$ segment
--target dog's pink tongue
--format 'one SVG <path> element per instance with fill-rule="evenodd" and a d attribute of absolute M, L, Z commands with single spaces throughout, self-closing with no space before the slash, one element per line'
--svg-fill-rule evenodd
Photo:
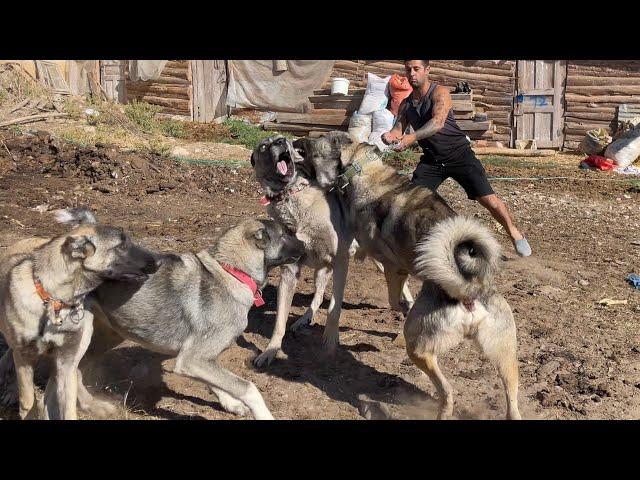
<path fill-rule="evenodd" d="M 284 161 L 281 161 L 277 162 L 277 166 L 276 164 L 278 170 L 283 176 L 287 174 L 288 170 L 288 167 L 286 161 L 282 160 Z"/>

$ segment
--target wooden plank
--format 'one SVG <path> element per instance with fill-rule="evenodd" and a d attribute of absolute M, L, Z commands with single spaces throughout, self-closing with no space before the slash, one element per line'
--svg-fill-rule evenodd
<path fill-rule="evenodd" d="M 467 112 L 474 111 L 474 107 L 472 103 L 470 102 L 459 102 L 455 101 L 453 102 L 452 103 L 452 109 L 455 111 L 463 112 Z"/>
<path fill-rule="evenodd" d="M 361 102 L 325 102 L 319 103 L 312 104 L 312 111 L 323 110 L 331 110 L 329 109 L 338 110 L 343 110 L 348 113 L 351 113 L 355 111 L 359 108 Z"/>
<path fill-rule="evenodd" d="M 362 101 L 364 95 L 353 95 L 314 95 L 309 97 L 309 101 L 312 103 L 335 102 L 338 101 Z"/>
<path fill-rule="evenodd" d="M 160 96 L 168 96 L 178 98 L 189 98 L 189 90 L 187 85 L 179 85 L 181 86 L 174 85 L 158 84 L 136 83 L 132 82 L 127 85 L 127 90 L 135 94 L 146 94 Z"/>
<path fill-rule="evenodd" d="M 600 102 L 613 105 L 624 103 L 640 104 L 640 95 L 618 95 L 614 96 L 610 95 L 581 95 L 569 92 L 568 91 L 565 95 L 567 102 L 585 103 L 600 103 Z"/>
<path fill-rule="evenodd" d="M 575 86 L 567 87 L 567 91 L 568 93 L 584 95 L 640 95 L 640 85 L 613 85 L 603 86 Z"/>
<path fill-rule="evenodd" d="M 275 130 L 297 132 L 322 131 L 329 131 L 336 130 L 338 129 L 330 126 L 324 126 L 304 124 L 291 124 L 270 122 L 266 122 L 262 125 L 264 130 L 268 130 L 272 131 Z"/>
<path fill-rule="evenodd" d="M 183 99 L 178 99 L 166 98 L 154 96 L 146 95 L 140 96 L 134 95 L 134 97 L 140 101 L 143 101 L 152 104 L 174 108 L 178 110 L 184 110 L 188 112 L 190 111 L 189 100 Z"/>
<path fill-rule="evenodd" d="M 474 118 L 475 112 L 471 111 L 472 112 L 454 112 L 454 118 L 457 120 L 464 120 L 469 119 L 469 120 Z"/>
<path fill-rule="evenodd" d="M 447 62 L 437 61 L 439 62 L 431 62 L 432 66 L 444 70 L 462 71 L 463 72 L 483 74 L 490 74 L 500 76 L 513 77 L 513 66 L 508 66 L 503 68 L 497 67 L 489 67 L 469 66 Z"/>
<path fill-rule="evenodd" d="M 465 120 L 460 121 L 456 122 L 461 130 L 465 131 L 484 130 L 488 130 L 492 125 L 492 121 L 487 121 L 477 122 Z"/>
<path fill-rule="evenodd" d="M 303 114 L 279 112 L 278 111 L 276 121 L 277 123 L 304 124 L 337 126 L 348 126 L 349 122 L 349 117 L 342 115 L 332 115 L 310 114 Z"/>
<path fill-rule="evenodd" d="M 606 86 L 614 84 L 615 85 L 640 85 L 640 77 L 607 77 L 584 75 L 586 76 L 576 75 L 570 75 L 567 79 L 567 87 L 580 86 Z"/>
<path fill-rule="evenodd" d="M 473 92 L 469 93 L 450 93 L 452 101 L 466 101 L 470 102 L 473 100 L 472 95 L 473 97 Z"/>
<path fill-rule="evenodd" d="M 314 90 L 313 94 L 317 96 L 331 95 L 331 90 L 329 87 L 328 89 L 324 89 Z M 349 95 L 358 96 L 364 96 L 365 90 L 366 89 L 353 89 L 349 88 Z"/>

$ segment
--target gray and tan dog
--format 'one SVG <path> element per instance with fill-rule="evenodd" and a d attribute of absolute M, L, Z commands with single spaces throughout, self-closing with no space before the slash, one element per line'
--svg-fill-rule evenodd
<path fill-rule="evenodd" d="M 257 179 L 265 191 L 269 215 L 293 231 L 298 239 L 304 243 L 306 254 L 303 259 L 303 264 L 315 270 L 315 292 L 310 306 L 302 317 L 292 325 L 292 331 L 311 323 L 323 300 L 325 287 L 333 274 L 333 291 L 322 341 L 331 351 L 338 342 L 338 325 L 346 281 L 349 250 L 353 237 L 343 208 L 337 195 L 326 192 L 308 179 L 299 170 L 302 160 L 289 140 L 282 136 L 275 136 L 264 140 L 255 149 L 251 157 L 251 161 Z M 276 355 L 283 356 L 281 346 L 292 301 L 300 273 L 301 264 L 291 264 L 281 267 L 281 277 L 278 289 L 278 304 L 274 331 L 265 351 L 255 359 L 255 363 L 259 366 L 270 363 Z"/>
<path fill-rule="evenodd" d="M 312 323 L 324 297 L 324 292 L 329 279 L 333 276 L 333 290 L 322 341 L 330 352 L 339 342 L 339 321 L 347 276 L 350 251 L 353 239 L 353 229 L 349 215 L 338 192 L 326 192 L 315 180 L 313 168 L 305 169 L 307 164 L 294 147 L 294 143 L 282 136 L 274 136 L 264 140 L 255 148 L 251 160 L 257 179 L 266 193 L 265 197 L 269 215 L 292 230 L 305 245 L 306 251 L 302 265 L 315 269 L 315 291 L 310 307 L 291 327 L 292 331 Z M 293 264 L 283 267 L 278 292 L 278 303 L 275 328 L 267 348 L 254 362 L 259 366 L 270 363 L 276 355 L 282 356 L 281 347 L 292 300 L 300 273 L 301 264 Z M 406 285 L 401 296 L 404 304 L 411 304 L 413 300 Z M 391 304 L 406 314 L 407 308 L 402 309 L 399 299 Z"/>
<path fill-rule="evenodd" d="M 400 174 L 392 167 L 381 162 L 381 153 L 374 145 L 354 143 L 345 132 L 331 132 L 323 137 L 316 139 L 303 138 L 295 141 L 294 146 L 304 159 L 303 163 L 322 189 L 340 191 L 355 238 L 359 244 L 358 256 L 369 256 L 381 264 L 386 278 L 390 305 L 397 310 L 403 310 L 403 292 L 409 275 L 415 273 L 414 265 L 416 244 L 438 221 L 454 216 L 455 212 L 451 209 L 441 196 L 422 187 L 411 184 L 409 178 Z"/>
<path fill-rule="evenodd" d="M 92 335 L 92 315 L 88 308 L 87 295 L 108 279 L 129 281 L 142 280 L 157 268 L 154 258 L 133 244 L 121 229 L 97 224 L 78 226 L 66 234 L 53 238 L 32 238 L 23 240 L 9 247 L 0 259 L 0 329 L 13 355 L 19 392 L 19 414 L 21 418 L 37 416 L 35 405 L 34 369 L 41 356 L 52 357 L 53 370 L 45 389 L 42 414 L 45 419 L 77 419 L 78 378 L 76 374 L 79 362 L 87 349 Z M 83 216 L 80 210 L 58 212 L 58 220 L 65 222 L 74 215 Z"/>
<path fill-rule="evenodd" d="M 437 366 L 436 356 L 466 337 L 473 338 L 496 366 L 505 386 L 509 418 L 519 418 L 517 403 L 518 375 L 515 326 L 510 308 L 504 299 L 495 293 L 492 286 L 493 274 L 499 255 L 498 245 L 489 232 L 478 223 L 458 216 L 438 194 L 411 183 L 409 179 L 382 162 L 381 152 L 371 144 L 355 144 L 345 132 L 332 132 L 318 139 L 300 139 L 293 144 L 304 158 L 303 162 L 324 189 L 340 189 L 362 253 L 383 263 L 391 304 L 399 302 L 407 275 L 414 275 L 424 280 L 423 288 L 409 313 L 404 331 L 408 354 L 413 361 L 430 376 L 442 398 L 440 417 L 448 417 L 452 410 L 451 389 Z"/>
<path fill-rule="evenodd" d="M 416 274 L 425 282 L 405 322 L 404 330 L 407 352 L 414 364 L 427 374 L 434 384 L 440 398 L 439 418 L 449 418 L 453 413 L 452 388 L 440 370 L 437 358 L 465 339 L 471 339 L 496 368 L 504 386 L 507 406 L 507 419 L 521 419 L 518 407 L 518 374 L 516 328 L 511 309 L 503 296 L 497 293 L 493 282 L 500 256 L 500 246 L 487 229 L 476 220 L 458 215 L 440 222 L 433 227 L 427 237 L 417 245 Z"/>
<path fill-rule="evenodd" d="M 250 220 L 240 222 L 223 233 L 214 246 L 196 253 L 172 254 L 154 254 L 162 260 L 159 269 L 142 284 L 134 286 L 128 283 L 113 281 L 106 282 L 91 295 L 97 305 L 94 309 L 96 331 L 85 363 L 97 360 L 101 354 L 127 339 L 153 351 L 177 357 L 174 372 L 206 383 L 216 394 L 222 406 L 228 411 L 242 415 L 250 411 L 256 419 L 273 419 L 260 393 L 254 384 L 237 376 L 217 363 L 217 357 L 241 335 L 248 323 L 248 313 L 252 305 L 262 305 L 260 288 L 266 284 L 268 271 L 273 267 L 299 261 L 304 252 L 304 245 L 276 221 L 268 220 Z"/>

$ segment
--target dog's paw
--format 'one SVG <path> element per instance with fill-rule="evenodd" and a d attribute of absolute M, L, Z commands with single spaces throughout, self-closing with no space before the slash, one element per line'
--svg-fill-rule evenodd
<path fill-rule="evenodd" d="M 112 416 L 116 413 L 117 409 L 114 405 L 106 401 L 95 399 L 87 404 L 79 404 L 79 408 L 85 413 L 93 417 L 106 418 Z"/>
<path fill-rule="evenodd" d="M 323 346 L 327 352 L 331 354 L 335 353 L 336 349 L 339 344 L 339 335 L 338 331 L 333 332 L 327 329 L 325 329 L 323 336 Z"/>
<path fill-rule="evenodd" d="M 313 310 L 309 309 L 290 326 L 290 331 L 295 332 L 305 327 L 312 325 L 313 319 Z"/>
<path fill-rule="evenodd" d="M 229 397 L 219 396 L 218 399 L 220 404 L 225 411 L 234 414 L 238 416 L 245 416 L 250 413 L 250 409 L 246 405 L 240 401 Z"/>
<path fill-rule="evenodd" d="M 258 356 L 254 361 L 254 365 L 259 368 L 265 366 L 269 366 L 275 358 L 286 360 L 288 357 L 281 349 L 277 348 L 267 348 L 267 350 Z"/>

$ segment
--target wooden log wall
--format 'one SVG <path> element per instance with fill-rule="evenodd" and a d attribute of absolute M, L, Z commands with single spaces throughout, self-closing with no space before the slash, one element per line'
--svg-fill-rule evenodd
<path fill-rule="evenodd" d="M 617 126 L 617 106 L 625 103 L 640 107 L 640 60 L 619 61 L 611 60 L 582 60 L 578 61 L 568 60 L 567 65 L 567 74 L 565 118 L 565 149 L 576 149 L 587 131 L 592 129 L 603 128 L 613 134 Z"/>
<path fill-rule="evenodd" d="M 515 91 L 515 76 L 516 62 L 512 60 L 431 60 L 430 78 L 434 81 L 453 88 L 460 81 L 468 81 L 474 92 L 473 100 L 478 112 L 484 111 L 495 126 L 495 130 L 485 132 L 476 138 L 502 142 L 508 146 L 511 142 L 513 99 Z M 381 60 L 377 61 L 363 60 L 337 60 L 329 79 L 325 83 L 324 88 L 330 88 L 332 78 L 342 77 L 349 79 L 351 89 L 365 88 L 367 81 L 367 73 L 373 73 L 379 76 L 384 76 L 396 73 L 405 76 L 403 60 Z"/>
<path fill-rule="evenodd" d="M 190 60 L 169 60 L 165 66 L 158 79 L 151 81 L 132 81 L 128 79 L 128 71 L 126 82 L 127 103 L 136 100 L 163 107 L 161 113 L 192 117 L 192 94 Z"/>

